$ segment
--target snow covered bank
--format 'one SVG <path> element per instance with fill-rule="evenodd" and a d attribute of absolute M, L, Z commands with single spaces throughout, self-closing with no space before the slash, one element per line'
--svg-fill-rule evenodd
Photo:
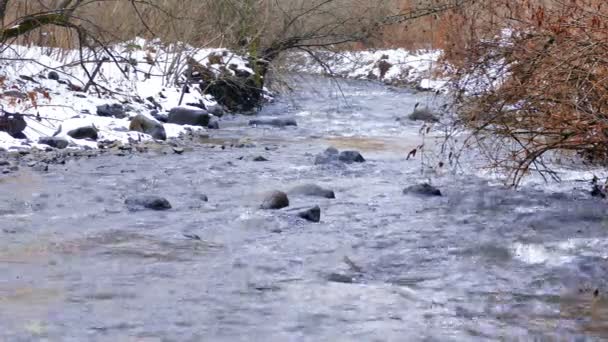
<path fill-rule="evenodd" d="M 211 113 L 222 114 L 222 109 L 211 95 L 205 95 L 198 85 L 193 82 L 192 86 L 184 87 L 187 71 L 192 69 L 192 63 L 203 67 L 204 71 L 216 77 L 221 74 L 254 73 L 247 65 L 247 59 L 224 49 L 198 49 L 180 44 L 166 45 L 138 40 L 111 47 L 111 56 L 102 50 L 69 51 L 38 47 L 10 46 L 4 48 L 0 60 L 0 118 L 7 113 L 23 113 L 27 126 L 18 137 L 0 130 L 0 147 L 8 150 L 26 148 L 49 148 L 38 143 L 40 138 L 54 135 L 68 139 L 70 146 L 96 148 L 97 142 L 90 139 L 76 139 L 66 134 L 71 130 L 85 126 L 94 126 L 98 132 L 98 141 L 115 141 L 130 142 L 153 139 L 147 134 L 129 130 L 130 119 L 139 114 L 158 119 L 167 118 L 165 113 L 179 105 L 196 110 L 206 109 Z M 199 126 L 178 125 L 163 123 L 168 138 L 174 137 L 189 129 L 207 129 Z"/>
<path fill-rule="evenodd" d="M 338 53 L 322 52 L 317 52 L 314 57 L 308 54 L 300 53 L 290 55 L 287 61 L 289 71 L 317 74 L 324 74 L 347 78 L 378 80 L 388 84 L 410 86 L 423 90 L 438 90 L 443 89 L 447 82 L 438 75 L 437 71 L 438 61 L 443 51 L 438 50 L 430 50 L 410 51 L 402 49 L 393 49 L 389 50 L 359 51 L 347 51 Z"/>

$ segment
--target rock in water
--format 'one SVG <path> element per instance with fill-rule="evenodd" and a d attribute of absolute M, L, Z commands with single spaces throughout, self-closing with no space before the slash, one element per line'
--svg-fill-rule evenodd
<path fill-rule="evenodd" d="M 314 207 L 306 210 L 299 213 L 298 214 L 299 217 L 304 219 L 308 221 L 317 223 L 320 222 L 321 212 L 319 205 Z"/>
<path fill-rule="evenodd" d="M 343 162 L 348 164 L 355 163 L 360 163 L 365 162 L 365 160 L 361 154 L 357 151 L 341 151 L 339 155 L 338 159 Z"/>
<path fill-rule="evenodd" d="M 157 121 L 147 117 L 141 114 L 139 114 L 133 118 L 130 123 L 129 129 L 132 131 L 142 132 L 143 133 L 148 134 L 157 140 L 167 140 L 166 132 L 164 127 L 161 123 Z"/>
<path fill-rule="evenodd" d="M 66 134 L 75 139 L 88 139 L 97 140 L 98 138 L 98 131 L 95 127 L 91 126 L 87 126 L 83 127 L 80 127 L 70 131 Z"/>
<path fill-rule="evenodd" d="M 269 126 L 280 127 L 293 126 L 297 126 L 297 122 L 292 118 L 257 118 L 259 119 L 254 119 L 249 121 L 249 125 L 256 126 L 262 125 Z"/>
<path fill-rule="evenodd" d="M 278 191 L 273 191 L 264 198 L 263 202 L 259 208 L 268 210 L 272 209 L 281 209 L 289 206 L 289 201 L 287 196 L 284 192 Z"/>
<path fill-rule="evenodd" d="M 64 149 L 68 147 L 69 143 L 66 139 L 58 137 L 40 137 L 38 143 L 41 144 L 45 144 L 58 149 Z"/>
<path fill-rule="evenodd" d="M 442 196 L 442 195 L 441 191 L 437 188 L 427 183 L 423 183 L 423 184 L 414 185 L 408 187 L 403 190 L 403 194 L 410 194 L 426 196 Z"/>
<path fill-rule="evenodd" d="M 331 199 L 335 199 L 335 195 L 334 191 L 326 189 L 314 184 L 304 184 L 295 187 L 289 191 L 290 194 L 308 196 L 319 197 Z"/>
<path fill-rule="evenodd" d="M 170 110 L 167 120 L 168 123 L 183 125 L 189 125 L 206 127 L 209 125 L 210 117 L 209 113 L 207 111 L 200 109 L 193 109 L 181 107 L 177 107 Z"/>
<path fill-rule="evenodd" d="M 416 109 L 410 114 L 408 118 L 411 120 L 415 121 L 436 122 L 440 121 L 437 117 L 429 108 L 425 107 L 425 108 Z"/>
<path fill-rule="evenodd" d="M 159 196 L 145 195 L 141 195 L 137 196 L 128 197 L 125 201 L 126 206 L 129 210 L 134 211 L 146 209 L 159 211 L 162 210 L 168 210 L 172 208 L 172 207 L 168 200 L 164 198 Z"/>
<path fill-rule="evenodd" d="M 110 105 L 106 104 L 107 105 L 102 105 L 97 107 L 97 114 L 98 116 L 107 117 L 114 117 L 120 119 L 124 118 L 128 115 L 126 115 L 126 111 L 123 105 L 119 104 L 114 104 Z"/>

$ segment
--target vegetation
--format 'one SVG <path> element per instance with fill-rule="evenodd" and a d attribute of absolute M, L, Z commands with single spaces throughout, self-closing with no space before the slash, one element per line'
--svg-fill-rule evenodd
<path fill-rule="evenodd" d="M 528 171 L 536 170 L 549 177 L 555 176 L 542 159 L 554 152 L 573 152 L 593 162 L 607 162 L 608 156 L 608 7 L 602 0 L 334 0 L 90 0 L 0 0 L 0 44 L 16 43 L 71 48 L 85 47 L 102 49 L 113 43 L 138 37 L 157 38 L 164 42 L 185 42 L 197 47 L 227 47 L 250 57 L 255 74 L 244 83 L 259 90 L 272 63 L 283 51 L 294 50 L 310 53 L 317 50 L 364 49 L 376 47 L 437 48 L 444 50 L 445 71 L 450 76 L 455 109 L 461 122 L 474 132 L 469 141 L 487 151 L 495 166 L 509 169 L 512 182 L 515 186 Z"/>

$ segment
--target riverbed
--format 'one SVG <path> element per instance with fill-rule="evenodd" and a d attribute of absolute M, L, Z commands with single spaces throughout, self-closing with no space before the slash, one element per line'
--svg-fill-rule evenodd
<path fill-rule="evenodd" d="M 409 114 L 416 104 L 433 105 L 433 95 L 362 81 L 343 81 L 338 88 L 333 80 L 314 77 L 292 78 L 293 93 L 266 106 L 258 115 L 296 118 L 298 127 L 250 127 L 246 116 L 223 117 L 221 127 L 181 154 L 146 153 L 107 155 L 49 166 L 48 173 L 23 170 L 0 177 L 0 341 L 371 341 L 539 339 L 592 340 L 608 337 L 608 314 L 604 283 L 608 270 L 606 205 L 582 191 L 557 191 L 531 186 L 513 190 L 471 172 L 428 171 L 418 157 L 406 161 L 407 153 L 422 143 L 433 146 L 433 137 L 420 135 L 421 123 L 395 119 Z M 290 207 L 278 211 L 258 209 L 267 191 L 287 190 L 309 182 L 335 191 L 335 199 L 290 195 Z M 314 165 L 315 156 L 331 146 L 344 150 L 357 150 L 367 159 L 365 163 Z M 167 197 L 173 208 L 167 211 L 128 211 L 124 203 L 126 197 L 143 194 Z M 442 191 L 442 197 L 403 195 L 404 187 L 430 181 Z M 293 212 L 317 205 L 321 208 L 321 221 L 315 224 L 299 218 Z M 268 161 L 253 161 L 259 155 Z"/>

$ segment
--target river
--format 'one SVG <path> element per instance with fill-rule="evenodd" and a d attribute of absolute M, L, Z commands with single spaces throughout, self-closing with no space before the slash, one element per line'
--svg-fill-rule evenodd
<path fill-rule="evenodd" d="M 608 337 L 608 308 L 605 301 L 608 236 L 605 204 L 582 192 L 557 192 L 540 187 L 507 188 L 477 176 L 475 172 L 422 174 L 420 160 L 406 160 L 407 153 L 421 142 L 420 123 L 395 121 L 410 112 L 417 101 L 425 105 L 431 96 L 369 82 L 343 81 L 338 89 L 330 79 L 304 77 L 291 80 L 295 92 L 265 107 L 259 115 L 295 117 L 299 127 L 273 128 L 247 126 L 248 116 L 223 117 L 220 129 L 183 154 L 140 153 L 123 156 L 108 155 L 51 166 L 47 173 L 23 170 L 0 179 L 0 341 L 457 341 L 511 339 L 597 340 Z M 321 207 L 321 223 L 312 223 L 297 218 L 289 208 L 277 211 L 258 210 L 264 194 L 271 190 L 286 190 L 309 182 L 334 190 L 336 199 L 290 196 L 291 208 Z M 315 155 L 330 147 L 360 150 L 367 162 L 345 165 L 314 165 Z M 128 211 L 123 203 L 126 196 L 150 193 L 166 197 L 174 208 L 168 211 Z M 445 196 L 423 197 L 402 194 L 403 188 L 430 179 Z M 264 156 L 268 161 L 254 162 L 256 156 Z"/>

